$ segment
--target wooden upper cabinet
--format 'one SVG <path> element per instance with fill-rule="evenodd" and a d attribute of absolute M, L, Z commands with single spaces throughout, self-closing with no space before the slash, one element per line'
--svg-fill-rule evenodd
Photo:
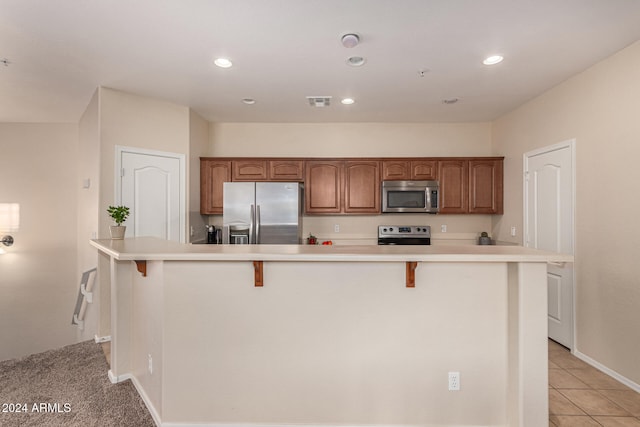
<path fill-rule="evenodd" d="M 438 164 L 436 160 L 411 160 L 411 180 L 433 180 L 437 179 L 438 168 Z"/>
<path fill-rule="evenodd" d="M 232 159 L 232 177 L 233 181 L 304 181 L 304 162 L 301 160 L 275 159 Z"/>
<path fill-rule="evenodd" d="M 440 184 L 440 214 L 503 214 L 503 157 L 494 157 L 406 158 L 359 159 L 285 158 L 201 158 L 201 214 L 223 214 L 223 183 L 233 181 L 288 181 L 305 183 L 305 214 L 376 214 L 381 212 L 380 187 L 383 180 L 438 180 Z"/>
<path fill-rule="evenodd" d="M 208 159 L 201 159 L 200 164 L 200 214 L 223 214 L 223 182 L 231 182 L 231 161 Z"/>
<path fill-rule="evenodd" d="M 268 178 L 268 161 L 258 159 L 256 160 L 233 160 L 232 163 L 233 168 L 232 181 L 266 181 Z"/>
<path fill-rule="evenodd" d="M 503 160 L 481 159 L 473 159 L 469 161 L 469 213 L 494 214 L 503 214 Z"/>
<path fill-rule="evenodd" d="M 382 180 L 433 180 L 437 179 L 437 174 L 438 170 L 437 165 L 437 160 L 433 159 L 418 159 L 414 160 L 382 160 Z"/>
<path fill-rule="evenodd" d="M 342 209 L 343 167 L 343 161 L 330 161 L 315 160 L 311 161 L 307 161 L 305 167 L 305 213 L 340 213 Z"/>
<path fill-rule="evenodd" d="M 407 180 L 411 179 L 410 161 L 406 160 L 382 160 L 382 180 Z"/>
<path fill-rule="evenodd" d="M 283 159 L 281 160 L 269 160 L 269 180 L 274 181 L 304 181 L 304 162 L 301 160 L 289 160 Z"/>
<path fill-rule="evenodd" d="M 440 160 L 438 163 L 438 174 L 440 193 L 440 213 L 468 213 L 468 160 Z"/>
<path fill-rule="evenodd" d="M 350 160 L 308 160 L 305 167 L 305 212 L 309 214 L 371 214 L 380 213 L 380 169 L 379 161 L 375 160 L 368 161 Z"/>
<path fill-rule="evenodd" d="M 380 202 L 380 169 L 378 161 L 345 161 L 344 166 L 345 173 L 344 198 L 344 213 L 361 213 L 370 214 L 380 213 L 381 209 Z"/>

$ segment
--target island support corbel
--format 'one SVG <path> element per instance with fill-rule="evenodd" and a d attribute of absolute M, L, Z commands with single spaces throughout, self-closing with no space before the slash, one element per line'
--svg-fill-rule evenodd
<path fill-rule="evenodd" d="M 406 287 L 409 288 L 415 288 L 415 271 L 417 267 L 417 262 L 406 262 Z"/>
<path fill-rule="evenodd" d="M 254 286 L 257 287 L 263 287 L 263 261 L 253 261 L 254 269 Z"/>

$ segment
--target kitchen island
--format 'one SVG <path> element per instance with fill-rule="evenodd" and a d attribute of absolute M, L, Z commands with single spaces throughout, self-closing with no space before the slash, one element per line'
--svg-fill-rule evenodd
<path fill-rule="evenodd" d="M 163 425 L 301 425 L 540 426 L 548 424 L 547 339 L 547 262 L 573 262 L 570 256 L 510 246 L 418 246 L 196 245 L 182 244 L 150 238 L 95 240 L 91 242 L 100 252 L 101 285 L 111 285 L 111 380 L 116 382 L 131 378 L 149 407 L 156 422 Z M 460 391 L 448 391 L 448 372 L 460 372 Z"/>

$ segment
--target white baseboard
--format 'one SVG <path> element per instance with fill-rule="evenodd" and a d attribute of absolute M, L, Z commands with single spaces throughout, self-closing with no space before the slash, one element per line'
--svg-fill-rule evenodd
<path fill-rule="evenodd" d="M 361 424 L 356 425 L 352 424 L 284 424 L 262 423 L 192 423 L 188 424 L 184 423 L 163 423 L 160 427 L 303 427 L 364 427 L 369 426 L 374 427 L 407 427 L 407 425 L 393 425 L 387 424 L 383 425 L 379 424 L 373 424 L 369 425 Z M 422 427 L 489 427 L 485 425 L 471 425 L 429 424 Z"/>
<path fill-rule="evenodd" d="M 111 342 L 111 336 L 105 336 L 99 337 L 96 335 L 94 335 L 94 341 L 97 343 Z"/>
<path fill-rule="evenodd" d="M 623 384 L 639 393 L 640 393 L 640 384 L 634 382 L 613 370 L 609 368 L 577 350 L 574 350 L 573 354 L 580 359 L 599 370 L 612 377 Z"/>
<path fill-rule="evenodd" d="M 128 380 L 132 380 L 131 381 L 150 413 L 155 424 L 159 427 L 162 426 L 160 417 L 157 411 L 146 393 L 139 383 L 136 377 L 130 374 L 124 374 L 119 376 L 115 376 L 111 370 L 108 371 L 108 376 L 111 383 L 114 384 Z"/>
<path fill-rule="evenodd" d="M 145 404 L 151 415 L 154 422 L 158 427 L 162 426 L 161 419 L 156 409 L 146 393 L 139 383 L 135 376 L 127 375 L 131 380 L 134 386 Z"/>

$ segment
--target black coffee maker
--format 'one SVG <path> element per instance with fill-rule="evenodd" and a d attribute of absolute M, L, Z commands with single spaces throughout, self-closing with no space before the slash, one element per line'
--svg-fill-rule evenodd
<path fill-rule="evenodd" d="M 218 244 L 220 243 L 221 235 L 221 230 L 217 229 L 215 226 L 211 225 L 206 225 L 207 231 L 207 244 Z"/>

